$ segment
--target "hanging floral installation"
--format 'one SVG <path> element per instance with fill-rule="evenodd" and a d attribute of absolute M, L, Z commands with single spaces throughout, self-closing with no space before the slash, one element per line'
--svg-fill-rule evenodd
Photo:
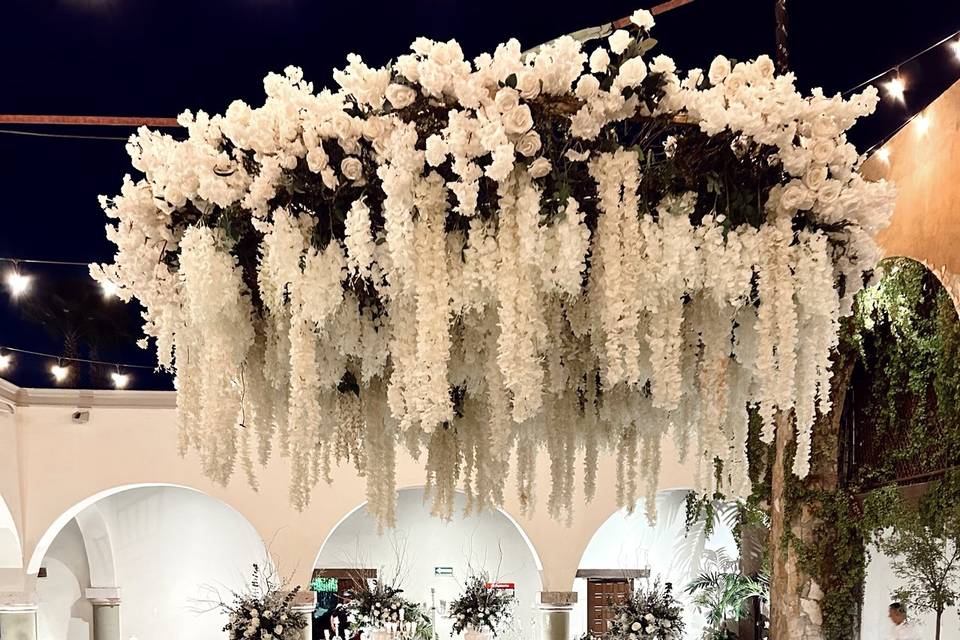
<path fill-rule="evenodd" d="M 297 67 L 266 77 L 264 106 L 233 102 L 224 115 L 184 112 L 185 141 L 142 128 L 127 147 L 142 180 L 125 179 L 120 196 L 102 199 L 117 252 L 114 264 L 94 266 L 93 274 L 139 300 L 162 366 L 175 371 L 182 447 L 197 449 L 206 474 L 225 484 L 239 459 L 254 483 L 254 462 L 265 463 L 275 448 L 292 461 L 291 500 L 300 509 L 334 465 L 350 462 L 367 477 L 370 510 L 385 524 L 393 520 L 396 449 L 423 458 L 436 514 L 451 516 L 455 488 L 466 490 L 472 509 L 503 503 L 505 470 L 513 460 L 520 499 L 530 507 L 538 451 L 545 448 L 551 459 L 550 512 L 558 517 L 572 508 L 577 461 L 583 465 L 585 497 L 592 498 L 599 451 L 616 453 L 618 501 L 631 509 L 644 491 L 651 506 L 665 436 L 696 463 L 704 487 L 720 460 L 732 495 L 745 490 L 748 406 L 757 407 L 771 441 L 777 412 L 793 412 L 799 445 L 794 471 L 806 475 L 814 417 L 829 409 L 830 358 L 839 323 L 879 257 L 873 236 L 890 217 L 895 193 L 885 182 L 866 182 L 857 171 L 862 159 L 844 133 L 878 102 L 873 87 L 850 98 L 798 94 L 792 75 L 777 76 L 769 57 L 734 64 L 723 57 L 681 76 L 667 55 L 650 56 L 652 16 L 639 10 L 629 27 L 588 48 L 566 36 L 525 55 L 515 39 L 467 62 L 458 43 L 416 39 L 410 51 L 383 68 L 370 68 L 355 54 L 333 75 L 340 89 L 315 91 Z"/>

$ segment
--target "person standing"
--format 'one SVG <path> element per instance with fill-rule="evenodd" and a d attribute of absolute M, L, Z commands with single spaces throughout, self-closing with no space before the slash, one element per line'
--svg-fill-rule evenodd
<path fill-rule="evenodd" d="M 899 602 L 894 602 L 889 605 L 888 616 L 894 626 L 893 634 L 889 636 L 890 640 L 921 640 L 920 634 L 917 627 L 907 620 L 907 613 L 905 605 Z"/>

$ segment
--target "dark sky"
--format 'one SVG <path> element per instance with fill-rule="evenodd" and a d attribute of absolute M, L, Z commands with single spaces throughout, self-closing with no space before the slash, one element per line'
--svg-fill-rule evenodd
<path fill-rule="evenodd" d="M 7 0 L 0 16 L 0 113 L 95 115 L 173 116 L 186 108 L 220 112 L 235 98 L 262 103 L 262 76 L 290 64 L 299 65 L 316 85 L 332 84 L 331 72 L 351 51 L 378 65 L 404 51 L 416 36 L 458 40 L 470 58 L 513 36 L 528 47 L 556 36 L 624 16 L 656 0 L 628 2 L 601 0 L 573 3 L 508 0 L 313 2 L 305 0 Z M 106 219 L 97 204 L 97 194 L 117 192 L 123 175 L 131 170 L 122 142 L 35 138 L 0 133 L 0 257 L 103 261 L 113 254 L 102 229 Z M 893 3 L 863 0 L 789 0 L 791 65 L 802 88 L 821 86 L 829 93 L 847 90 L 960 28 L 960 3 L 931 0 Z M 707 65 L 716 53 L 740 60 L 773 51 L 773 0 L 699 0 L 659 17 L 655 31 L 660 51 L 673 56 L 681 68 Z M 106 316 L 116 321 L 97 324 L 96 333 L 117 339 L 101 341 L 100 358 L 153 365 L 153 355 L 132 346 L 138 332 L 136 304 L 102 303 L 78 269 L 29 268 L 36 276 L 33 298 L 54 290 L 74 313 L 91 308 L 94 319 Z M 853 138 L 862 148 L 874 143 L 960 78 L 960 65 L 945 46 L 902 68 L 910 86 L 906 107 L 883 103 L 875 117 L 854 129 Z M 63 350 L 62 337 L 27 318 L 27 302 L 11 303 L 0 291 L 0 344 L 57 353 Z M 47 361 L 21 356 L 6 377 L 24 386 L 50 386 Z M 137 371 L 132 387 L 170 388 L 169 377 Z M 60 132 L 127 136 L 129 129 L 56 129 Z M 102 387 L 104 378 L 83 373 L 75 384 Z M 42 132 L 54 129 L 18 128 Z"/>

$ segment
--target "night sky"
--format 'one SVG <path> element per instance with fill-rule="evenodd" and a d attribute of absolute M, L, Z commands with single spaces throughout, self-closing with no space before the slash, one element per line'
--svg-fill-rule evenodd
<path fill-rule="evenodd" d="M 234 98 L 262 104 L 262 77 L 289 64 L 299 65 L 316 85 L 332 85 L 331 69 L 344 65 L 345 55 L 354 51 L 377 66 L 406 51 L 414 37 L 456 38 L 470 58 L 513 36 L 526 48 L 562 34 L 627 16 L 637 8 L 654 6 L 655 0 L 624 2 L 598 0 L 576 3 L 491 0 L 316 2 L 304 0 L 7 0 L 0 21 L 0 114 L 173 116 L 187 108 L 221 113 Z M 97 194 L 116 194 L 124 174 L 132 171 L 122 141 L 49 139 L 0 133 L 0 257 L 108 262 L 113 252 L 102 231 L 106 220 L 97 203 Z M 790 65 L 803 89 L 820 86 L 828 93 L 843 92 L 960 29 L 960 3 L 937 0 L 890 3 L 866 0 L 790 0 Z M 82 315 L 96 339 L 98 359 L 153 365 L 154 355 L 133 345 L 140 334 L 137 303 L 104 302 L 82 268 L 26 266 L 35 277 L 31 298 L 46 296 L 57 303 L 13 302 L 0 290 L 0 344 L 60 354 L 65 346 L 55 323 L 37 320 L 58 307 Z M 740 60 L 774 52 L 773 0 L 697 0 L 657 18 L 657 51 L 672 55 L 681 69 L 707 66 L 716 53 Z M 877 115 L 853 129 L 853 140 L 863 149 L 878 141 L 960 78 L 960 65 L 948 47 L 941 47 L 900 69 L 909 82 L 906 106 L 883 102 Z M 16 355 L 16 364 L 4 377 L 22 386 L 52 386 L 47 360 Z M 6 127 L 23 131 L 126 136 L 130 129 Z M 169 375 L 134 370 L 133 388 L 172 389 Z M 73 386 L 108 387 L 107 372 L 82 370 Z"/>

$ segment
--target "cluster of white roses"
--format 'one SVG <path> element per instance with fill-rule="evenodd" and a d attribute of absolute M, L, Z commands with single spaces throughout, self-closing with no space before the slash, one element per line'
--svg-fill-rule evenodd
<path fill-rule="evenodd" d="M 183 445 L 199 449 L 206 473 L 225 483 L 239 454 L 252 474 L 251 437 L 256 433 L 260 463 L 269 458 L 275 436 L 281 453 L 291 458 L 293 503 L 305 507 L 312 488 L 339 461 L 350 459 L 368 478 L 371 509 L 384 521 L 392 520 L 395 447 L 427 448 L 427 474 L 439 514 L 450 515 L 455 487 L 462 485 L 476 507 L 498 504 L 513 448 L 521 497 L 532 496 L 536 450 L 545 445 L 553 460 L 550 510 L 570 512 L 576 458 L 584 451 L 588 498 L 595 489 L 592 465 L 603 448 L 618 452 L 618 496 L 630 508 L 637 500 L 637 463 L 645 470 L 648 505 L 657 486 L 660 440 L 671 431 L 681 451 L 694 454 L 704 488 L 719 458 L 732 484 L 730 494 L 746 491 L 748 406 L 758 406 L 769 442 L 777 412 L 794 412 L 799 444 L 794 471 L 805 476 L 815 415 L 829 410 L 830 355 L 839 322 L 878 256 L 872 234 L 887 224 L 895 197 L 889 184 L 867 182 L 856 172 L 860 158 L 843 133 L 876 104 L 873 88 L 851 99 L 798 94 L 791 75 L 777 76 L 768 57 L 733 65 L 723 57 L 681 78 L 668 56 L 644 60 L 641 45 L 654 20 L 640 10 L 630 31 L 619 30 L 589 54 L 567 36 L 524 56 L 515 39 L 469 63 L 457 43 L 419 39 L 389 67 L 371 69 L 355 54 L 334 76 L 341 89 L 315 92 L 295 67 L 265 79 L 266 103 L 257 109 L 235 101 L 222 116 L 185 113 L 186 141 L 142 129 L 127 147 L 144 180 L 125 179 L 120 196 L 103 199 L 117 253 L 115 262 L 92 270 L 145 305 L 145 332 L 156 340 L 160 364 L 176 370 Z M 784 176 L 761 204 L 763 223 L 734 226 L 720 213 L 693 218 L 696 193 L 668 193 L 651 202 L 644 199 L 645 168 L 635 150 L 608 147 L 616 123 L 647 118 L 681 122 L 710 136 L 725 134 L 745 164 L 763 147 Z M 569 195 L 556 211 L 543 207 L 545 185 L 579 166 L 597 185 L 590 202 Z M 342 210 L 316 210 L 296 200 L 306 190 L 334 202 L 339 193 L 357 194 Z M 570 140 L 538 124 L 537 113 L 565 113 Z M 658 92 L 651 103 L 643 84 L 655 74 Z M 678 151 L 673 135 L 662 142 L 668 158 Z M 439 121 L 426 135 L 423 122 Z"/>

